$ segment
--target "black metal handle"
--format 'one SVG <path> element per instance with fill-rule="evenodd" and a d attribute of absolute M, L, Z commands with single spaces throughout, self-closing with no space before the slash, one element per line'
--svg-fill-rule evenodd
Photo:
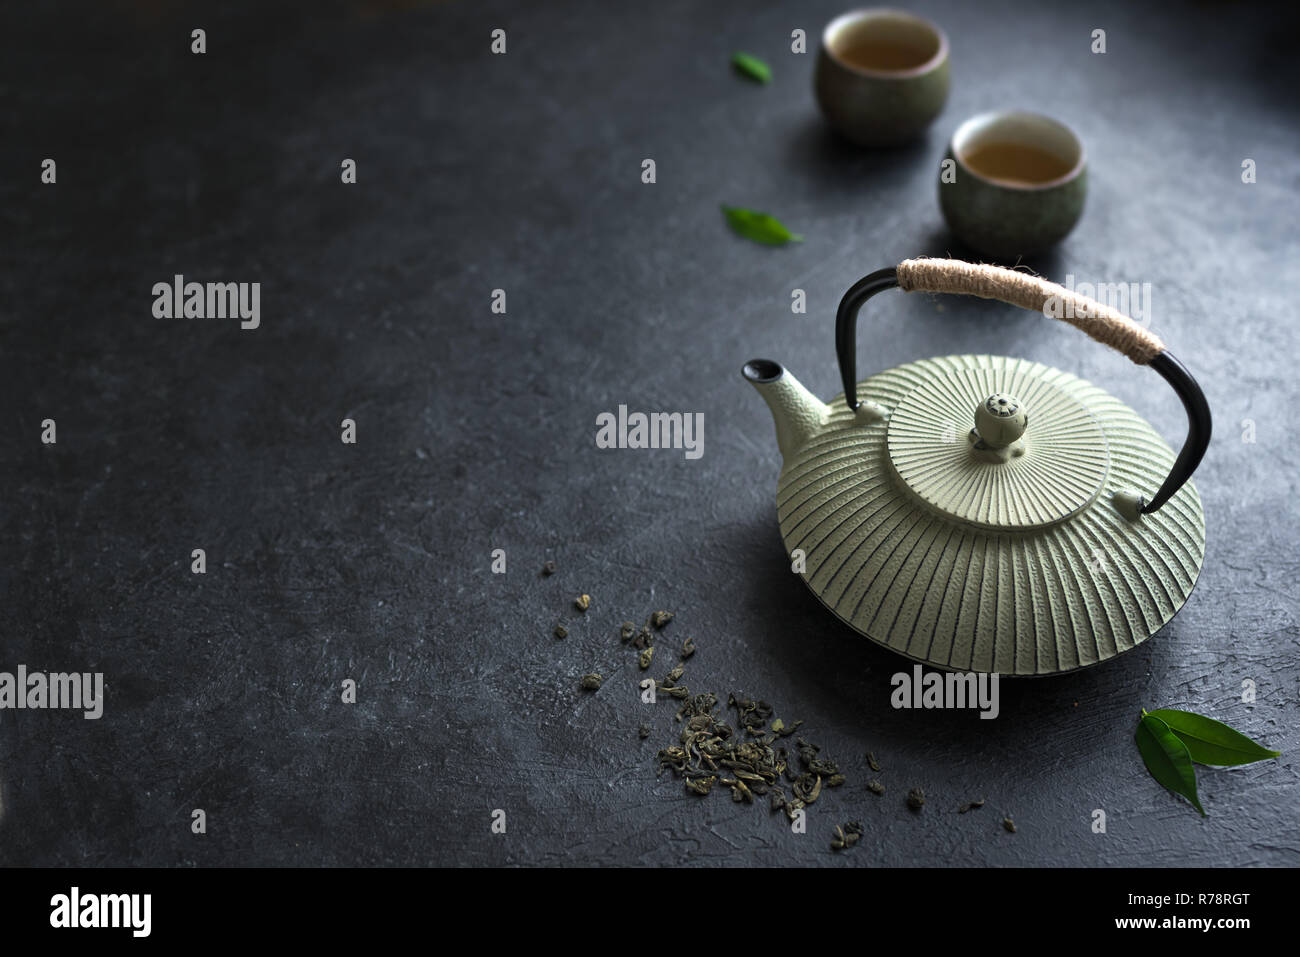
<path fill-rule="evenodd" d="M 1184 365 L 1166 349 L 1148 362 L 1174 389 L 1184 406 L 1188 419 L 1188 435 L 1168 476 L 1150 501 L 1141 504 L 1141 513 L 1154 513 L 1189 480 L 1202 459 L 1212 435 L 1212 419 L 1204 393 Z M 858 314 L 864 304 L 876 294 L 899 285 L 896 267 L 876 271 L 857 281 L 845 294 L 838 307 L 836 321 L 836 350 L 846 402 L 851 410 L 857 410 L 860 404 L 856 392 L 856 329 Z"/>

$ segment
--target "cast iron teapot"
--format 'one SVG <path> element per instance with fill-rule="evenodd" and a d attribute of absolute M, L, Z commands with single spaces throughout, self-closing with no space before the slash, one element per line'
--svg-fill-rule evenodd
<path fill-rule="evenodd" d="M 1048 675 L 1093 665 L 1132 649 L 1166 624 L 1187 600 L 1204 560 L 1205 533 L 1201 501 L 1191 479 L 1212 434 L 1209 409 L 1199 385 L 1156 336 L 1114 309 L 1026 273 L 952 260 L 918 258 L 864 277 L 845 294 L 837 312 L 836 345 L 844 392 L 825 405 L 773 360 L 752 359 L 742 371 L 772 409 L 783 465 L 778 486 L 778 516 L 784 545 L 811 591 L 843 622 L 883 646 L 936 668 L 1013 675 Z M 984 355 L 956 355 L 907 363 L 854 383 L 857 312 L 871 296 L 891 288 L 994 298 L 1063 319 L 1167 379 L 1186 406 L 1189 434 L 1177 456 L 1146 421 L 1120 400 L 1074 375 L 1024 359 Z"/>

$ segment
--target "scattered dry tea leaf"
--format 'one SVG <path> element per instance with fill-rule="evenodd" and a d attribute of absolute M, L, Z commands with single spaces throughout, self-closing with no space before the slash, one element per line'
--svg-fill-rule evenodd
<path fill-rule="evenodd" d="M 1016 833 L 1016 824 L 1009 818 L 1004 818 L 1002 823 L 1005 830 L 1011 833 Z"/>
<path fill-rule="evenodd" d="M 556 563 L 553 561 L 546 561 L 542 567 L 541 572 L 542 576 L 548 576 L 553 575 L 556 571 Z"/>
<path fill-rule="evenodd" d="M 557 639 L 565 639 L 568 635 L 568 629 L 562 624 L 557 624 L 554 629 L 554 634 Z"/>
<path fill-rule="evenodd" d="M 689 658 L 695 653 L 696 649 L 693 638 L 687 637 L 682 645 L 681 658 Z"/>
<path fill-rule="evenodd" d="M 869 768 L 875 772 L 881 772 L 881 767 L 876 760 L 873 752 L 867 752 L 867 761 Z"/>
<path fill-rule="evenodd" d="M 658 751 L 659 771 L 669 770 L 687 781 L 687 789 L 699 794 L 708 793 L 716 783 L 730 788 L 733 801 L 752 803 L 767 795 L 771 811 L 782 810 L 791 821 L 796 820 L 800 811 L 817 800 L 838 770 L 818 754 L 818 747 L 799 739 L 801 771 L 791 767 L 791 758 L 778 735 L 769 728 L 772 706 L 734 692 L 728 698 L 728 705 L 737 711 L 738 728 L 727 723 L 718 711 L 718 696 L 708 693 L 690 695 L 683 686 L 667 687 L 661 681 L 657 686 L 662 693 L 684 699 L 675 716 L 680 725 L 677 743 Z M 790 782 L 790 790 L 785 789 L 782 778 Z"/>
<path fill-rule="evenodd" d="M 859 821 L 851 821 L 836 827 L 830 845 L 831 849 L 837 851 L 847 849 L 855 845 L 864 833 L 864 826 Z"/>
<path fill-rule="evenodd" d="M 579 610 L 585 612 L 589 609 L 591 602 L 590 596 L 586 594 L 581 594 L 574 601 L 575 607 Z"/>
<path fill-rule="evenodd" d="M 642 671 L 649 668 L 652 662 L 654 648 L 651 646 L 642 650 L 639 655 L 639 665 Z"/>
<path fill-rule="evenodd" d="M 583 689 L 593 691 L 599 689 L 603 682 L 603 676 L 597 673 L 592 673 L 582 676 L 580 683 Z"/>
<path fill-rule="evenodd" d="M 647 725 L 643 724 L 639 726 L 638 732 L 639 738 L 643 740 L 649 737 L 651 730 Z"/>
<path fill-rule="evenodd" d="M 712 787 L 716 780 L 714 776 L 705 777 L 687 778 L 685 782 L 686 791 L 701 795 L 705 795 L 709 794 Z"/>
<path fill-rule="evenodd" d="M 913 810 L 920 810 L 923 806 L 925 802 L 925 798 L 923 790 L 918 787 L 914 787 L 907 793 L 907 805 Z"/>
<path fill-rule="evenodd" d="M 985 798 L 981 798 L 977 800 L 965 803 L 958 808 L 958 813 L 961 814 L 965 813 L 971 810 L 981 808 L 985 803 Z"/>
<path fill-rule="evenodd" d="M 802 738 L 796 738 L 800 760 L 806 771 L 825 777 L 830 777 L 839 773 L 839 769 L 836 763 L 820 756 L 820 748 L 807 742 Z"/>
<path fill-rule="evenodd" d="M 625 643 L 632 639 L 636 631 L 636 627 L 631 621 L 624 621 L 620 628 L 620 638 Z"/>
<path fill-rule="evenodd" d="M 773 707 L 764 701 L 755 701 L 742 695 L 738 696 L 733 692 L 728 699 L 728 706 L 733 707 L 737 710 L 737 721 L 751 735 L 761 734 L 765 729 L 768 721 L 773 713 Z"/>
<path fill-rule="evenodd" d="M 653 613 L 650 620 L 651 624 L 657 629 L 662 629 L 674 617 L 674 613 L 660 610 Z"/>
<path fill-rule="evenodd" d="M 728 783 L 732 786 L 733 794 L 733 801 L 740 802 L 753 803 L 754 797 L 753 793 L 746 784 L 744 780 L 737 778 L 723 783 Z"/>
<path fill-rule="evenodd" d="M 868 782 L 867 787 L 870 792 L 878 796 L 885 794 L 885 787 L 879 780 L 873 779 L 872 781 Z"/>
<path fill-rule="evenodd" d="M 813 804 L 820 796 L 823 782 L 820 776 L 809 772 L 799 776 L 795 782 L 793 788 L 795 796 L 806 804 Z"/>

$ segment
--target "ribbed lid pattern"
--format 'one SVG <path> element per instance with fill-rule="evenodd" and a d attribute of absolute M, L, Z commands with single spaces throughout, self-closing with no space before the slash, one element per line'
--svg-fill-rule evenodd
<path fill-rule="evenodd" d="M 888 456 L 905 484 L 926 504 L 960 521 L 994 528 L 1026 528 L 1058 522 L 1090 503 L 1101 489 L 1107 466 L 1107 446 L 1100 424 L 1082 403 L 1053 381 L 1050 369 L 1025 363 L 1006 369 L 966 368 L 922 382 L 891 411 L 887 433 Z M 970 435 L 974 408 L 994 392 L 1012 393 L 1029 413 L 1030 423 L 1023 442 L 1023 453 L 999 462 L 982 461 L 971 453 Z"/>

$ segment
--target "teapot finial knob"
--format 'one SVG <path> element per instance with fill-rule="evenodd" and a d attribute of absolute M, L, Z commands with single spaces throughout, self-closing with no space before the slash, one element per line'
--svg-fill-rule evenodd
<path fill-rule="evenodd" d="M 1028 419 L 1023 403 L 1011 395 L 996 392 L 977 406 L 974 412 L 975 430 L 982 445 L 990 449 L 1002 449 L 1013 445 L 1020 440 L 1026 430 Z"/>

